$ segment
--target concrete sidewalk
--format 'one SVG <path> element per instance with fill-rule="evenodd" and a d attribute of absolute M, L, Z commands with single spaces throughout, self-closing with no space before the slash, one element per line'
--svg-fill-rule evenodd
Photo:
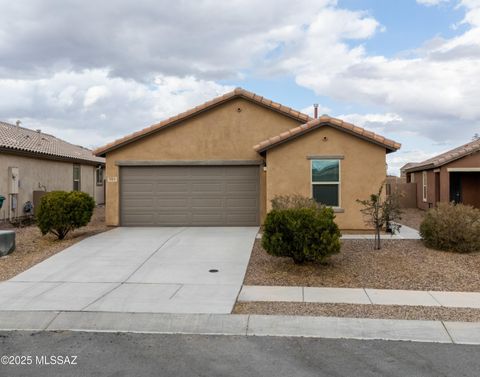
<path fill-rule="evenodd" d="M 467 344 L 480 344 L 480 323 L 375 319 L 293 316 L 239 315 L 209 314 L 178 314 L 90 312 L 27 311 L 16 312 L 0 311 L 0 331 L 79 331 L 102 332 L 125 332 L 167 334 L 232 335 L 245 336 L 278 336 L 324 338 L 401 340 L 406 341 Z"/>
<path fill-rule="evenodd" d="M 277 286 L 245 286 L 244 284 L 237 301 L 250 302 L 248 301 L 289 302 L 330 303 L 363 304 L 372 305 L 397 305 L 416 306 L 462 308 L 480 308 L 480 292 L 459 292 L 437 291 L 396 290 L 380 289 L 309 287 Z"/>
<path fill-rule="evenodd" d="M 403 239 L 414 240 L 421 240 L 420 232 L 413 228 L 401 224 L 401 227 L 398 233 L 394 235 L 387 235 L 385 234 L 381 236 L 381 240 L 399 240 Z M 350 239 L 357 240 L 357 239 L 372 240 L 375 238 L 375 234 L 345 234 L 340 237 L 346 240 Z M 262 239 L 262 233 L 258 233 L 255 239 Z"/>
<path fill-rule="evenodd" d="M 383 240 L 399 240 L 403 239 L 416 240 L 421 240 L 420 232 L 413 228 L 401 224 L 401 227 L 398 233 L 394 235 L 382 235 L 381 238 Z M 374 234 L 346 234 L 342 235 L 341 239 L 373 239 L 375 238 Z"/>

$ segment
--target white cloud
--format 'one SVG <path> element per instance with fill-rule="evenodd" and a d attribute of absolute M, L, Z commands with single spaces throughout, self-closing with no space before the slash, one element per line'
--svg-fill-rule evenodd
<path fill-rule="evenodd" d="M 55 134 L 83 141 L 87 146 L 97 145 L 155 122 L 231 89 L 218 80 L 247 77 L 293 76 L 299 85 L 312 90 L 320 96 L 355 105 L 356 113 L 343 115 L 347 119 L 390 137 L 404 136 L 403 143 L 420 138 L 426 143 L 446 142 L 459 144 L 479 130 L 480 123 L 480 81 L 480 0 L 462 0 L 457 4 L 466 12 L 457 36 L 449 38 L 436 37 L 409 54 L 390 57 L 370 54 L 364 42 L 386 29 L 368 12 L 342 10 L 335 0 L 310 0 L 299 2 L 284 0 L 235 0 L 227 2 L 208 1 L 185 3 L 153 0 L 98 2 L 92 8 L 91 3 L 77 0 L 62 2 L 47 0 L 40 2 L 19 0 L 1 3 L 0 21 L 0 119 L 15 120 L 19 118 L 38 128 L 50 127 Z M 334 115 L 329 107 L 321 107 L 319 112 Z M 432 5 L 440 0 L 422 0 Z M 361 115 L 361 106 L 371 109 Z"/>
<path fill-rule="evenodd" d="M 416 0 L 418 4 L 419 4 L 427 6 L 434 6 L 439 5 L 443 3 L 447 3 L 451 0 Z"/>
<path fill-rule="evenodd" d="M 480 7 L 478 0 L 464 0 L 461 5 L 467 10 L 463 22 L 468 24 L 468 29 L 458 36 L 448 39 L 437 38 L 433 43 L 426 43 L 413 57 L 389 57 L 368 54 L 363 45 L 347 44 L 346 40 L 356 36 L 361 39 L 370 38 L 379 30 L 379 24 L 367 14 L 329 9 L 319 12 L 318 17 L 296 42 L 287 46 L 285 53 L 278 61 L 278 67 L 293 74 L 298 84 L 314 91 L 319 95 L 332 97 L 343 102 L 378 108 L 385 113 L 396 114 L 399 118 L 390 129 L 415 132 L 436 141 L 448 139 L 460 142 L 469 138 L 480 125 L 480 108 L 477 103 L 480 95 L 480 21 L 477 17 Z M 325 29 L 330 30 L 330 35 L 324 38 Z"/>
<path fill-rule="evenodd" d="M 142 128 L 224 93 L 233 88 L 205 80 L 200 80 L 190 76 L 184 77 L 174 77 L 158 75 L 152 83 L 141 83 L 131 80 L 110 77 L 108 70 L 87 70 L 78 73 L 60 72 L 44 79 L 0 79 L 0 87 L 4 93 L 8 93 L 4 100 L 0 101 L 0 114 L 11 114 L 3 119 L 12 122 L 19 118 L 25 127 L 34 129 L 38 128 L 72 142 L 90 147 L 100 146 L 113 139 Z"/>
<path fill-rule="evenodd" d="M 89 107 L 96 103 L 99 100 L 108 96 L 109 92 L 107 87 L 103 85 L 99 85 L 97 86 L 93 86 L 88 89 L 85 94 L 84 101 L 83 103 L 84 107 Z"/>

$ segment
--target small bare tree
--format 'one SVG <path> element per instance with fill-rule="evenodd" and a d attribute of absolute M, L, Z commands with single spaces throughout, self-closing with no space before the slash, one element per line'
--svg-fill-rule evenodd
<path fill-rule="evenodd" d="M 374 250 L 381 250 L 381 231 L 384 229 L 392 234 L 396 234 L 399 230 L 401 225 L 395 222 L 401 219 L 401 212 L 399 202 L 399 197 L 397 193 L 392 193 L 389 195 L 382 195 L 384 184 L 383 182 L 376 194 L 371 194 L 369 199 L 363 200 L 356 199 L 363 207 L 361 210 L 366 219 L 366 223 L 373 226 L 375 230 L 375 237 Z"/>

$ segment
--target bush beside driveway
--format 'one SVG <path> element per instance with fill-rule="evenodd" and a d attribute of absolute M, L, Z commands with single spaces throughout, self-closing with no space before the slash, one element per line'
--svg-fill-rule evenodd
<path fill-rule="evenodd" d="M 296 286 L 339 287 L 447 291 L 480 291 L 480 252 L 468 254 L 459 254 L 434 250 L 426 248 L 420 240 L 390 240 L 384 238 L 382 250 L 373 250 L 373 240 L 343 240 L 341 252 L 332 256 L 325 264 L 309 263 L 298 266 L 289 259 L 269 256 L 262 248 L 260 240 L 256 240 L 244 282 L 247 285 Z"/>

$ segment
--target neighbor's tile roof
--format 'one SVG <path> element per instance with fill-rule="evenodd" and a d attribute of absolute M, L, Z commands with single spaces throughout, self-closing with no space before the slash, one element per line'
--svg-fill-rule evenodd
<path fill-rule="evenodd" d="M 158 123 L 126 136 L 104 146 L 94 150 L 94 154 L 103 156 L 108 152 L 164 128 L 178 123 L 188 118 L 234 98 L 243 98 L 266 107 L 302 122 L 307 122 L 312 119 L 311 117 L 291 108 L 275 102 L 241 88 L 237 88 L 232 91 L 204 103 L 191 109 L 162 121 Z"/>
<path fill-rule="evenodd" d="M 410 172 L 428 169 L 436 168 L 476 152 L 480 151 L 480 139 L 476 139 L 461 146 L 448 151 L 426 160 L 422 162 L 416 163 L 411 163 L 412 165 L 405 168 L 405 172 Z"/>
<path fill-rule="evenodd" d="M 281 134 L 263 141 L 253 147 L 259 153 L 283 143 L 320 127 L 325 126 L 330 126 L 352 134 L 356 136 L 385 147 L 389 153 L 398 150 L 401 146 L 401 144 L 374 133 L 365 129 L 332 117 L 323 114 L 320 118 L 311 120 L 303 125 L 291 129 Z"/>
<path fill-rule="evenodd" d="M 7 149 L 15 151 L 41 155 L 47 157 L 51 157 L 60 159 L 79 160 L 97 163 L 104 163 L 105 159 L 93 155 L 92 151 L 86 148 L 66 142 L 51 135 L 0 121 L 0 149 Z"/>

